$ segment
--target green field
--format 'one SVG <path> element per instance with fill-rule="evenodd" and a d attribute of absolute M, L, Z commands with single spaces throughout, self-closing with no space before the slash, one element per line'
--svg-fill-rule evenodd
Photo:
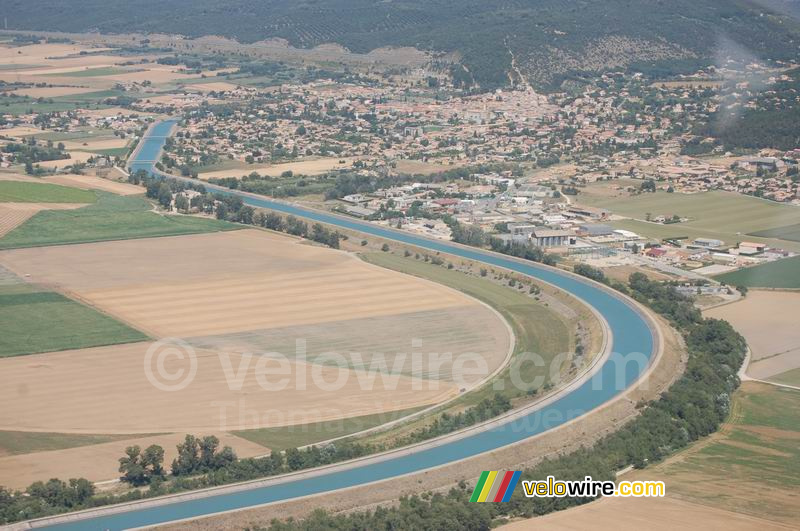
<path fill-rule="evenodd" d="M 134 342 L 146 340 L 147 336 L 108 316 L 55 292 L 41 291 L 27 284 L 0 285 L 0 358 L 37 353 Z"/>
<path fill-rule="evenodd" d="M 760 231 L 749 234 L 752 236 L 767 238 L 777 238 L 779 239 L 800 242 L 800 223 L 797 224 Z"/>
<path fill-rule="evenodd" d="M 94 192 L 90 191 L 47 183 L 38 183 L 18 181 L 0 181 L 0 202 L 26 202 L 49 203 L 94 203 L 97 198 Z"/>
<path fill-rule="evenodd" d="M 795 207 L 730 192 L 716 191 L 694 194 L 667 193 L 662 191 L 631 196 L 609 198 L 593 194 L 590 186 L 576 198 L 578 203 L 608 209 L 615 214 L 633 219 L 613 222 L 613 226 L 633 231 L 648 237 L 662 239 L 682 236 L 694 239 L 700 237 L 720 239 L 729 245 L 745 240 L 753 240 L 777 247 L 800 251 L 800 242 L 787 242 L 772 236 L 760 237 L 747 235 L 761 231 L 783 227 L 797 223 L 798 211 Z M 677 215 L 690 218 L 689 222 L 668 225 L 646 222 L 646 216 L 649 212 L 653 218 L 659 215 Z M 619 184 L 631 184 L 628 180 Z"/>
<path fill-rule="evenodd" d="M 22 100 L 24 101 L 6 102 L 0 102 L 0 113 L 14 115 L 29 114 L 30 112 L 37 113 L 62 112 L 76 109 L 80 107 L 87 110 L 108 108 L 108 105 L 70 102 L 66 101 L 40 102 L 32 100 Z"/>
<path fill-rule="evenodd" d="M 145 198 L 129 196 L 125 197 L 97 191 L 97 203 L 76 210 L 45 211 L 39 212 L 23 224 L 10 232 L 0 240 L 0 249 L 4 249 L 139 238 L 192 234 L 239 229 L 238 225 L 218 220 L 188 216 L 170 215 L 162 215 L 151 211 L 153 207 Z"/>
<path fill-rule="evenodd" d="M 737 286 L 792 289 L 800 289 L 800 256 L 796 256 L 753 267 L 746 268 L 716 276 L 715 280 L 731 285 Z"/>
<path fill-rule="evenodd" d="M 83 70 L 56 73 L 42 74 L 42 76 L 55 77 L 91 77 L 104 76 L 128 73 L 134 71 L 116 67 L 98 67 L 96 68 L 90 68 Z"/>
<path fill-rule="evenodd" d="M 722 430 L 662 463 L 641 472 L 640 476 L 665 481 L 668 495 L 676 496 L 693 502 L 757 516 L 786 523 L 793 527 L 800 519 L 800 506 L 797 502 L 797 494 L 800 484 L 800 392 L 747 381 L 734 395 L 731 417 Z"/>
<path fill-rule="evenodd" d="M 387 423 L 414 413 L 423 408 L 413 408 L 399 411 L 374 414 L 332 421 L 281 427 L 234 431 L 233 434 L 261 445 L 273 450 L 281 450 L 308 445 L 327 440 L 352 434 Z"/>

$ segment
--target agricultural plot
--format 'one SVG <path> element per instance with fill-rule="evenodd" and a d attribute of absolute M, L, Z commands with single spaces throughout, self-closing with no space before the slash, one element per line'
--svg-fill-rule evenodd
<path fill-rule="evenodd" d="M 749 234 L 752 236 L 767 238 L 775 238 L 785 240 L 800 242 L 800 223 L 798 224 L 790 225 L 756 232 Z"/>
<path fill-rule="evenodd" d="M 192 385 L 173 393 L 157 393 L 141 367 L 150 343 L 145 342 L 110 348 L 104 347 L 44 355 L 0 367 L 1 380 L 29 382 L 27 401 L 0 414 L 0 429 L 68 433 L 202 432 L 239 430 L 296 425 L 423 407 L 457 395 L 462 387 L 477 384 L 483 376 L 464 373 L 464 384 L 458 383 L 459 366 L 447 360 L 433 367 L 412 365 L 410 350 L 467 356 L 470 368 L 482 361 L 490 372 L 500 366 L 508 354 L 511 339 L 505 322 L 489 308 L 451 289 L 368 265 L 345 253 L 302 244 L 296 240 L 254 229 L 201 235 L 14 250 L 0 253 L 0 261 L 15 272 L 27 274 L 31 280 L 54 284 L 103 310 L 156 336 L 184 337 L 197 354 L 198 370 Z M 291 375 L 306 375 L 308 387 L 291 385 L 277 393 L 262 390 L 250 353 L 254 353 L 274 376 L 288 365 Z M 230 386 L 219 353 L 227 358 L 236 373 L 242 363 L 252 363 L 238 386 Z M 135 411 L 119 416 L 132 396 L 138 396 Z M 327 353 L 335 348 L 345 363 L 335 367 Z M 13 389 L 0 384 L 0 400 L 13 399 Z M 344 374 L 342 386 L 330 391 L 317 383 L 338 381 Z M 166 361 L 169 373 L 180 368 L 180 360 L 171 358 Z M 221 403 L 231 408 L 221 420 Z M 273 352 L 285 354 L 286 362 L 277 359 Z M 303 354 L 296 350 L 298 340 L 303 342 Z"/>
<path fill-rule="evenodd" d="M 93 192 L 54 184 L 7 180 L 9 181 L 0 181 L 0 203 L 7 202 L 59 203 L 94 203 L 97 198 Z"/>
<path fill-rule="evenodd" d="M 766 291 L 750 290 L 744 299 L 734 303 L 707 310 L 705 316 L 727 320 L 744 336 L 751 350 L 751 359 L 746 373 L 753 378 L 777 380 L 787 371 L 800 370 L 800 336 L 797 332 L 797 316 L 800 312 L 800 292 Z"/>
<path fill-rule="evenodd" d="M 73 210 L 39 212 L 23 224 L 6 234 L 0 241 L 0 249 L 4 249 L 123 239 L 178 235 L 238 229 L 237 225 L 216 220 L 185 216 L 162 215 L 151 211 L 152 207 L 145 199 L 137 197 L 124 197 L 97 191 L 97 202 L 84 208 Z"/>
<path fill-rule="evenodd" d="M 145 335 L 117 321 L 111 317 L 54 292 L 39 290 L 26 284 L 16 284 L 0 285 L 0 357 L 9 357 L 27 354 L 133 342 L 146 339 Z"/>
<path fill-rule="evenodd" d="M 632 219 L 612 222 L 615 227 L 631 230 L 646 236 L 660 239 L 684 236 L 692 239 L 700 237 L 720 239 L 729 245 L 745 240 L 755 240 L 776 247 L 782 247 L 792 250 L 800 250 L 800 244 L 780 240 L 773 236 L 757 236 L 752 234 L 761 231 L 783 227 L 796 223 L 797 213 L 793 207 L 729 192 L 715 191 L 689 195 L 685 194 L 660 192 L 643 194 L 631 197 L 627 195 L 608 195 L 603 188 L 594 193 L 591 187 L 588 192 L 579 195 L 576 200 L 582 204 L 609 209 L 614 214 Z M 689 222 L 665 225 L 645 221 L 648 213 L 653 217 L 660 215 L 677 215 L 690 218 Z"/>
<path fill-rule="evenodd" d="M 753 382 L 744 382 L 741 388 L 734 396 L 730 420 L 715 434 L 662 463 L 636 473 L 630 479 L 657 479 L 665 481 L 667 496 L 723 510 L 752 516 L 794 527 L 800 519 L 800 507 L 797 503 L 797 490 L 800 485 L 800 445 L 796 444 L 800 436 L 800 391 L 790 390 Z M 764 526 L 753 524 L 753 528 L 769 528 L 767 522 Z"/>
<path fill-rule="evenodd" d="M 735 286 L 769 288 L 800 289 L 800 256 L 784 259 L 760 265 L 746 268 L 716 276 L 714 280 Z"/>

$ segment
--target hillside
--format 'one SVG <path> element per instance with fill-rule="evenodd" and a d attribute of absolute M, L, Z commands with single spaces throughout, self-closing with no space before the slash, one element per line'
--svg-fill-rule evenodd
<path fill-rule="evenodd" d="M 8 18 L 8 29 L 79 32 L 94 30 L 106 33 L 147 32 L 171 33 L 189 36 L 220 35 L 248 42 L 280 37 L 299 47 L 309 47 L 328 42 L 337 42 L 358 53 L 389 45 L 407 45 L 425 49 L 460 53 L 465 69 L 459 71 L 465 82 L 476 82 L 485 89 L 508 84 L 512 53 L 523 76 L 539 87 L 559 82 L 574 73 L 634 66 L 641 68 L 690 68 L 720 55 L 718 48 L 721 36 L 739 44 L 761 58 L 786 59 L 797 57 L 800 27 L 797 21 L 754 0 L 458 0 L 398 0 L 388 1 L 366 0 L 231 0 L 223 3 L 207 0 L 0 0 L 0 10 Z M 793 0 L 770 0 L 771 8 L 779 9 Z"/>

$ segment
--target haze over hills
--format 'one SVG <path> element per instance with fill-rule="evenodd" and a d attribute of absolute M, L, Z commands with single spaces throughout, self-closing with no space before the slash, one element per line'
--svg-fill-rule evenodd
<path fill-rule="evenodd" d="M 0 10 L 7 19 L 9 29 L 78 32 L 94 30 L 106 33 L 151 32 L 179 34 L 189 36 L 220 35 L 248 42 L 280 37 L 299 47 L 310 47 L 334 41 L 358 53 L 389 45 L 415 46 L 421 49 L 459 53 L 465 69 L 455 68 L 456 78 L 488 88 L 520 81 L 520 76 L 538 87 L 554 84 L 574 73 L 635 66 L 646 68 L 691 68 L 719 56 L 719 41 L 738 43 L 758 57 L 781 60 L 796 58 L 800 41 L 800 23 L 787 14 L 798 8 L 794 0 L 465 0 L 403 0 L 387 1 L 365 0 L 232 0 L 224 3 L 208 0 L 80 0 L 1 0 Z"/>

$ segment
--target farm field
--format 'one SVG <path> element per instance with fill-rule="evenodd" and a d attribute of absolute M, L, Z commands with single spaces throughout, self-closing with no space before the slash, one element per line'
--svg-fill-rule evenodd
<path fill-rule="evenodd" d="M 41 290 L 27 284 L 0 284 L 0 357 L 9 357 L 27 354 L 133 342 L 146 339 L 145 335 L 117 321 L 111 317 L 54 292 Z"/>
<path fill-rule="evenodd" d="M 98 190 L 124 196 L 129 195 L 143 195 L 143 190 L 141 187 L 126 183 L 89 175 L 58 174 L 60 175 L 43 178 L 45 182 L 76 188 L 87 190 Z"/>
<path fill-rule="evenodd" d="M 511 325 L 516 338 L 515 353 L 532 352 L 540 353 L 547 364 L 558 353 L 574 351 L 574 345 L 571 340 L 573 323 L 552 309 L 522 293 L 486 280 L 423 262 L 386 253 L 373 252 L 363 255 L 365 260 L 383 267 L 430 280 L 459 290 L 488 304 L 497 310 Z M 532 381 L 539 376 L 544 377 L 545 382 L 550 381 L 549 367 L 539 367 L 527 363 L 519 366 L 519 373 L 523 381 Z M 458 402 L 468 401 L 472 403 L 493 395 L 495 391 L 488 386 L 468 395 Z M 597 340 L 601 334 L 592 315 L 580 316 Z M 512 395 L 525 393 L 506 380 L 502 386 Z M 497 377 L 505 380 L 509 376 L 504 372 Z M 519 362 L 512 358 L 511 366 Z"/>
<path fill-rule="evenodd" d="M 638 531 L 645 529 L 652 531 L 672 531 L 679 528 L 684 529 L 696 528 L 700 521 L 705 530 L 749 531 L 756 529 L 763 531 L 788 531 L 789 527 L 763 519 L 722 510 L 670 497 L 664 498 L 604 498 L 588 504 L 549 514 L 529 520 L 520 520 L 495 528 L 501 531 L 528 531 L 532 529 L 546 529 L 550 531 L 576 531 L 582 529 L 613 529 L 617 531 Z"/>
<path fill-rule="evenodd" d="M 235 405 L 240 398 L 260 416 L 226 419 L 230 430 L 301 424 L 413 408 L 438 402 L 458 393 L 459 386 L 475 385 L 482 377 L 465 376 L 463 384 L 451 359 L 418 369 L 404 354 L 414 348 L 426 353 L 452 353 L 485 363 L 491 372 L 504 361 L 510 347 L 509 330 L 501 318 L 484 305 L 448 288 L 367 265 L 346 253 L 300 244 L 296 240 L 255 229 L 202 235 L 15 250 L 0 253 L 0 261 L 11 270 L 29 275 L 30 280 L 53 284 L 156 337 L 183 337 L 197 352 L 199 369 L 194 384 L 176 393 L 148 393 L 152 387 L 142 370 L 142 359 L 151 343 L 143 342 L 120 347 L 88 349 L 39 357 L 34 363 L 4 364 L 3 378 L 32 382 L 26 403 L 0 417 L 0 429 L 70 433 L 128 433 L 220 429 L 220 402 Z M 217 352 L 228 354 L 235 369 L 249 352 L 279 352 L 286 355 L 293 374 L 322 374 L 329 382 L 338 371 L 348 376 L 341 389 L 327 392 L 317 388 L 284 390 L 280 394 L 260 392 L 255 372 L 249 370 L 239 392 L 228 387 Z M 122 417 L 117 413 L 132 396 L 142 397 L 137 412 Z M 340 371 L 322 355 L 333 350 L 342 353 L 347 365 Z M 40 407 L 54 396 L 59 397 L 57 406 Z M 86 403 L 93 396 L 104 396 L 102 403 Z M 280 367 L 279 361 L 267 356 L 269 367 Z M 296 352 L 297 339 L 304 341 L 303 353 Z"/>
<path fill-rule="evenodd" d="M 91 481 L 105 481 L 118 476 L 119 458 L 124 455 L 126 446 L 137 445 L 144 448 L 152 444 L 159 444 L 164 450 L 166 463 L 170 463 L 177 455 L 176 445 L 184 439 L 185 433 L 139 436 L 135 435 L 107 436 L 108 441 L 96 444 L 75 446 L 68 448 L 0 457 L 0 476 L 7 487 L 23 489 L 35 481 L 55 477 L 65 478 L 76 477 L 83 477 Z M 224 432 L 207 432 L 202 435 L 216 435 L 220 441 L 220 445 L 227 445 L 233 447 L 239 457 L 252 457 L 268 454 L 269 450 L 257 444 Z"/>
<path fill-rule="evenodd" d="M 759 231 L 751 234 L 753 236 L 767 238 L 775 238 L 793 241 L 800 242 L 800 223 L 797 224 Z"/>
<path fill-rule="evenodd" d="M 744 336 L 751 350 L 751 359 L 746 373 L 753 378 L 779 381 L 778 376 L 787 371 L 800 369 L 800 336 L 797 332 L 797 316 L 800 312 L 800 292 L 793 292 L 750 290 L 745 298 L 734 303 L 717 307 L 704 312 L 705 316 L 727 320 Z"/>
<path fill-rule="evenodd" d="M 68 210 L 80 208 L 86 206 L 84 203 L 36 203 L 26 202 L 22 203 L 12 202 L 0 203 L 0 239 L 6 234 L 25 222 L 37 213 L 44 210 Z"/>
<path fill-rule="evenodd" d="M 0 249 L 6 249 L 121 239 L 154 237 L 239 229 L 237 225 L 216 220 L 185 216 L 175 216 L 161 215 L 150 211 L 152 207 L 146 199 L 137 197 L 123 197 L 104 192 L 97 192 L 97 203 L 74 210 L 40 212 L 10 232 L 0 239 Z"/>
<path fill-rule="evenodd" d="M 199 179 L 206 180 L 213 178 L 240 177 L 255 171 L 262 175 L 277 177 L 287 170 L 299 175 L 319 175 L 335 169 L 350 168 L 355 159 L 349 158 L 342 158 L 330 157 L 285 163 L 261 165 L 249 165 L 226 161 L 222 162 L 223 169 L 211 171 L 200 171 Z"/>
<path fill-rule="evenodd" d="M 785 226 L 796 223 L 798 212 L 793 207 L 730 192 L 716 191 L 694 194 L 669 193 L 661 191 L 633 196 L 610 190 L 608 183 L 590 186 L 576 198 L 577 203 L 608 209 L 614 214 L 632 219 L 610 222 L 613 226 L 633 231 L 646 236 L 660 239 L 679 236 L 715 238 L 722 240 L 728 245 L 747 240 L 762 242 L 775 247 L 800 251 L 800 243 L 780 240 L 775 237 L 759 237 L 750 235 L 756 232 Z M 645 222 L 647 212 L 654 217 L 660 215 L 678 215 L 691 218 L 689 222 L 667 225 Z M 636 182 L 620 181 L 620 185 L 636 185 Z"/>
<path fill-rule="evenodd" d="M 736 286 L 743 286 L 757 288 L 773 288 L 800 289 L 800 255 L 756 266 L 746 268 L 716 276 L 714 280 Z"/>
<path fill-rule="evenodd" d="M 800 391 L 780 388 L 755 382 L 744 382 L 734 396 L 730 418 L 719 431 L 660 464 L 630 474 L 630 479 L 660 479 L 666 483 L 667 498 L 674 498 L 723 510 L 752 516 L 793 527 L 800 518 L 800 506 L 797 502 L 797 491 L 800 486 L 800 446 L 796 443 L 800 437 Z M 769 528 L 754 523 L 753 528 Z"/>
<path fill-rule="evenodd" d="M 63 203 L 94 203 L 97 198 L 93 192 L 44 182 L 40 183 L 21 181 L 2 180 L 0 184 L 0 203 L 5 202 Z"/>

